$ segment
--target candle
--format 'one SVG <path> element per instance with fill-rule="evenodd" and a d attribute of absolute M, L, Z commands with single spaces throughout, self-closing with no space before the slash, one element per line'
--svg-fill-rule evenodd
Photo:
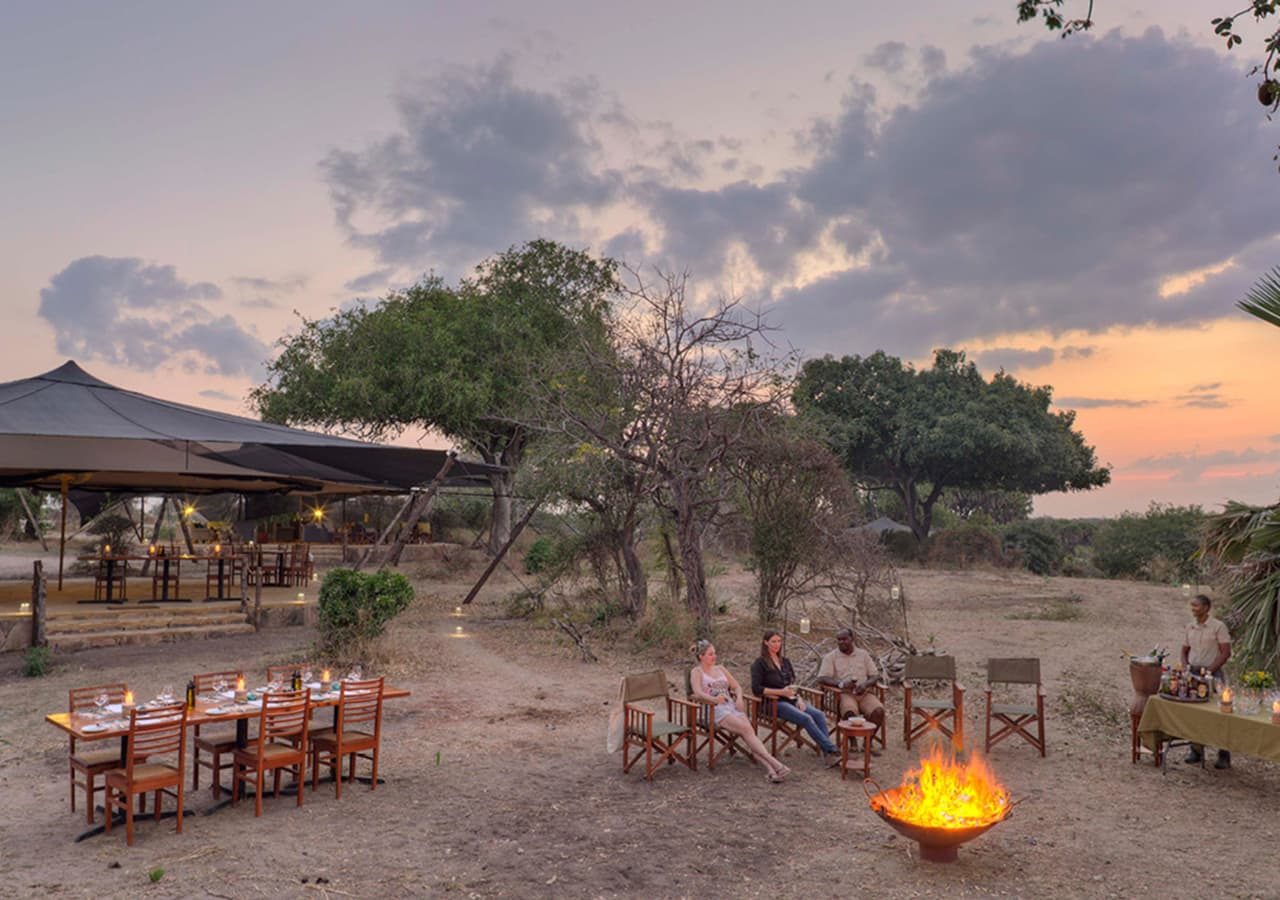
<path fill-rule="evenodd" d="M 799 621 L 799 627 L 800 633 L 805 634 L 810 633 L 810 619 L 807 617 L 802 617 Z"/>
<path fill-rule="evenodd" d="M 220 543 L 215 543 L 214 548 L 214 554 L 220 556 L 222 548 Z"/>
<path fill-rule="evenodd" d="M 1273 701 L 1271 720 L 1273 724 L 1280 725 L 1280 699 Z"/>
<path fill-rule="evenodd" d="M 245 690 L 245 679 L 243 675 L 239 675 L 236 680 L 236 690 Z"/>
<path fill-rule="evenodd" d="M 1224 688 L 1220 697 L 1220 710 L 1224 713 L 1230 713 L 1233 711 L 1232 704 L 1233 693 L 1230 688 Z"/>
<path fill-rule="evenodd" d="M 1189 583 L 1183 583 L 1181 586 L 1182 593 L 1184 597 L 1191 597 L 1192 588 Z"/>
<path fill-rule="evenodd" d="M 455 626 L 455 633 L 461 634 L 464 628 L 460 625 L 457 626 Z"/>
<path fill-rule="evenodd" d="M 900 599 L 901 593 L 901 588 L 896 584 L 891 587 L 891 599 L 896 602 Z"/>
<path fill-rule="evenodd" d="M 125 690 L 123 700 L 124 705 L 128 706 L 132 706 L 134 703 L 134 696 L 132 690 Z"/>
<path fill-rule="evenodd" d="M 296 598 L 298 603 L 305 603 L 305 592 L 298 592 Z"/>
<path fill-rule="evenodd" d="M 154 544 L 150 544 L 148 548 L 148 552 L 149 556 L 155 556 L 156 552 L 156 547 Z"/>
<path fill-rule="evenodd" d="M 111 552 L 111 546 L 108 544 L 104 544 L 103 549 L 103 556 L 109 556 Z"/>
<path fill-rule="evenodd" d="M 330 683 L 331 679 L 331 674 L 330 669 L 326 668 L 322 670 L 321 681 L 322 685 L 326 686 Z"/>

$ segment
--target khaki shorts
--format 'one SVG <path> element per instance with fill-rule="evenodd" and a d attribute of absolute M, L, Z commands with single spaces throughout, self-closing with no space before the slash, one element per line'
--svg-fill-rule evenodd
<path fill-rule="evenodd" d="M 882 709 L 883 705 L 873 689 L 869 689 L 859 696 L 848 692 L 841 693 L 839 700 L 841 717 L 847 714 L 861 715 L 868 718 L 875 710 Z"/>

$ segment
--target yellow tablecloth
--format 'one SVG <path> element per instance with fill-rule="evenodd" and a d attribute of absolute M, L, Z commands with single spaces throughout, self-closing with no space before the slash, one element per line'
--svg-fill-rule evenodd
<path fill-rule="evenodd" d="M 1152 697 L 1147 703 L 1138 727 L 1140 737 L 1144 745 L 1154 751 L 1158 742 L 1174 737 L 1280 763 L 1280 726 L 1271 723 L 1269 711 L 1249 716 L 1222 713 L 1216 700 L 1205 703 L 1184 703 Z"/>

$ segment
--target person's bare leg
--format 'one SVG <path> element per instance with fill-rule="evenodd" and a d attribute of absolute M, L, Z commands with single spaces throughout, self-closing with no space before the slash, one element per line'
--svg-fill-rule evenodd
<path fill-rule="evenodd" d="M 764 764 L 773 776 L 783 776 L 789 773 L 789 769 L 770 754 L 745 716 L 731 716 L 723 720 L 720 726 L 743 738 L 753 756 Z"/>

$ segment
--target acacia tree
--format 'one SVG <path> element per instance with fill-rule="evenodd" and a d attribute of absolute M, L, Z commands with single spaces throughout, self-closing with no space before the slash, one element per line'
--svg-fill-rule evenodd
<path fill-rule="evenodd" d="M 737 447 L 727 463 L 739 487 L 738 498 L 743 515 L 752 564 L 757 578 L 757 613 L 762 624 L 775 620 L 788 599 L 816 587 L 841 560 L 840 544 L 857 501 L 838 459 L 821 443 L 797 432 L 794 420 L 780 419 L 760 432 L 750 436 Z"/>
<path fill-rule="evenodd" d="M 375 306 L 350 308 L 324 320 L 304 320 L 300 333 L 282 339 L 280 355 L 268 366 L 269 380 L 250 394 L 265 420 L 347 429 L 365 438 L 379 439 L 415 426 L 437 430 L 506 471 L 490 477 L 494 499 L 489 548 L 495 553 L 510 536 L 514 479 L 532 436 L 525 414 L 545 361 L 562 353 L 569 344 L 602 337 L 604 316 L 617 285 L 615 263 L 545 240 L 536 240 L 483 261 L 474 275 L 453 288 L 434 275 L 403 291 L 394 292 Z"/>
<path fill-rule="evenodd" d="M 702 633 L 709 633 L 711 619 L 703 557 L 703 538 L 732 494 L 725 463 L 736 446 L 780 411 L 790 383 L 780 374 L 782 364 L 762 348 L 767 326 L 733 299 L 722 300 L 699 316 L 686 299 L 687 276 L 659 272 L 652 282 L 632 270 L 625 289 L 630 302 L 612 317 L 610 346 L 583 344 L 550 386 L 556 389 L 545 397 L 544 418 L 578 441 L 608 452 L 669 520 L 675 533 L 678 565 L 688 607 Z"/>
<path fill-rule="evenodd" d="M 880 351 L 866 357 L 824 358 L 806 361 L 793 397 L 797 409 L 825 430 L 828 442 L 857 484 L 864 489 L 893 491 L 903 502 L 908 526 L 921 544 L 928 538 L 936 503 L 947 488 L 1008 490 L 1036 494 L 1054 491 L 1087 489 L 1108 483 L 1110 469 L 1095 467 L 1094 451 L 1074 428 L 1074 412 L 1050 413 L 1051 388 L 1026 386 L 1001 371 L 988 383 L 963 353 L 938 349 L 932 369 L 918 370 Z"/>

